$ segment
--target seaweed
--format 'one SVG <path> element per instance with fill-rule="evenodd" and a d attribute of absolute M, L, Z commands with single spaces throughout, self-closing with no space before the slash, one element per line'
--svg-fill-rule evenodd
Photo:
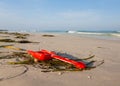
<path fill-rule="evenodd" d="M 26 60 L 24 61 L 12 62 L 7 62 L 10 64 L 31 64 L 35 61 L 30 60 Z"/>
<path fill-rule="evenodd" d="M 12 33 L 4 31 L 0 31 L 0 34 L 4 34 L 13 35 L 16 37 L 14 38 L 24 39 L 28 38 L 26 37 L 29 36 L 29 34 L 25 34 L 16 32 Z"/>
<path fill-rule="evenodd" d="M 13 53 L 5 56 L 1 56 L 0 59 L 5 59 L 18 58 L 27 58 L 27 59 L 31 56 L 24 52 L 11 52 Z"/>
<path fill-rule="evenodd" d="M 101 47 L 96 47 L 99 48 L 103 48 Z"/>
<path fill-rule="evenodd" d="M 11 35 L 20 36 L 29 36 L 29 34 L 25 34 L 16 32 L 12 33 L 8 33 Z"/>
<path fill-rule="evenodd" d="M 7 62 L 10 64 L 17 65 L 15 64 L 20 64 L 33 65 L 33 67 L 42 69 L 41 72 L 49 72 L 64 71 L 78 71 L 89 70 L 97 67 L 98 66 L 102 65 L 104 62 L 104 61 L 99 62 L 99 64 L 95 66 L 92 65 L 97 61 L 93 60 L 89 61 L 89 59 L 93 59 L 92 58 L 96 56 L 94 55 L 90 56 L 87 58 L 83 59 L 79 59 L 79 60 L 75 58 L 75 57 L 66 53 L 56 53 L 58 54 L 62 56 L 62 55 L 66 55 L 66 59 L 68 56 L 71 56 L 70 60 L 71 59 L 75 60 L 76 59 L 76 61 L 81 61 L 85 63 L 86 64 L 86 68 L 84 69 L 79 69 L 74 66 L 74 65 L 58 60 L 53 58 L 53 59 L 45 61 L 41 61 L 35 62 L 33 57 L 25 52 L 14 52 L 10 55 L 5 56 L 1 57 L 0 58 L 1 59 L 9 59 L 14 58 L 17 60 L 14 62 Z"/>
<path fill-rule="evenodd" d="M 5 42 L 18 43 L 40 43 L 38 42 L 34 42 L 26 40 L 14 41 L 16 40 L 8 39 L 0 39 L 0 42 Z"/>
<path fill-rule="evenodd" d="M 26 40 L 21 40 L 19 41 L 15 41 L 18 43 L 40 43 L 38 42 L 34 42 Z"/>
<path fill-rule="evenodd" d="M 28 38 L 26 37 L 29 36 L 29 34 L 25 34 L 17 33 L 10 33 L 15 35 L 15 38 L 24 39 Z"/>
<path fill-rule="evenodd" d="M 15 40 L 9 39 L 0 39 L 0 42 L 17 42 Z"/>
<path fill-rule="evenodd" d="M 21 35 L 19 35 L 14 38 L 25 39 L 28 37 Z"/>
<path fill-rule="evenodd" d="M 0 34 L 8 34 L 8 32 L 4 31 L 0 31 Z"/>
<path fill-rule="evenodd" d="M 49 35 L 46 34 L 41 36 L 45 37 L 56 37 L 54 35 L 50 35 Z"/>
<path fill-rule="evenodd" d="M 26 40 L 19 40 L 21 41 L 17 41 L 17 43 L 33 43 L 33 42 Z"/>
<path fill-rule="evenodd" d="M 19 43 L 37 43 L 39 42 L 34 42 L 27 40 L 23 40 L 25 39 L 27 39 L 27 36 L 29 36 L 29 34 L 17 33 L 18 32 L 13 33 L 5 32 L 0 32 L 0 33 L 4 34 L 13 35 L 16 37 L 14 38 L 22 39 L 24 39 L 19 41 L 18 41 L 11 39 L 0 39 L 0 42 L 6 42 Z"/>
<path fill-rule="evenodd" d="M 0 48 L 4 48 L 10 46 L 14 46 L 12 45 L 1 45 Z"/>
<path fill-rule="evenodd" d="M 32 65 L 36 68 L 38 68 L 42 69 L 41 72 L 51 72 L 64 71 L 73 71 L 71 70 L 76 71 L 81 69 L 78 69 L 71 64 L 67 63 L 64 62 L 56 59 L 51 59 L 53 60 L 45 61 L 40 61 L 36 64 Z"/>
<path fill-rule="evenodd" d="M 10 62 L 10 64 L 27 64 L 32 65 L 36 68 L 39 68 L 43 70 L 40 72 L 48 72 L 63 71 L 78 71 L 89 70 L 93 68 L 95 68 L 95 66 L 93 66 L 93 63 L 96 61 L 91 60 L 93 61 L 85 61 L 94 57 L 94 55 L 84 59 L 85 60 L 81 60 L 83 59 L 79 60 L 85 62 L 87 67 L 84 69 L 79 69 L 77 68 L 73 65 L 59 60 L 55 59 L 53 59 L 45 61 L 40 61 L 36 62 L 38 63 L 34 62 L 34 60 L 31 56 L 27 55 L 28 57 L 23 56 L 22 54 L 17 53 L 13 55 L 21 57 L 24 57 L 28 59 L 16 62 Z M 70 56 L 69 53 L 68 55 Z"/>
<path fill-rule="evenodd" d="M 23 64 L 32 65 L 37 68 L 43 69 L 42 72 L 49 71 L 49 72 L 60 71 L 67 71 L 65 70 L 69 71 L 73 70 L 74 71 L 75 70 L 76 72 L 76 68 L 72 65 L 64 62 L 56 59 L 52 59 L 47 61 L 40 61 L 37 63 L 35 63 L 33 58 L 29 55 L 27 53 L 21 52 L 14 52 L 10 55 L 8 55 L 1 58 L 2 59 L 9 59 L 14 58 L 18 59 L 17 61 L 13 62 L 8 62 L 8 64 L 13 64 L 14 65 L 19 64 Z M 22 59 L 22 60 L 18 60 L 20 59 Z"/>

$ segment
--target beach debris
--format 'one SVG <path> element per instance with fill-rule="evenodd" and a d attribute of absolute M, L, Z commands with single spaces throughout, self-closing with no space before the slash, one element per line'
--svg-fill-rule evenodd
<path fill-rule="evenodd" d="M 93 66 L 93 65 L 96 61 L 93 60 L 89 61 L 88 60 L 93 58 L 94 57 L 96 56 L 94 55 L 87 57 L 89 58 L 79 59 L 79 62 L 78 59 L 74 60 L 76 59 L 71 59 L 67 57 L 60 56 L 56 54 L 54 53 L 56 52 L 53 52 L 45 50 L 40 50 L 42 51 L 35 51 L 37 52 L 33 51 L 28 51 L 29 54 L 33 56 L 33 58 L 37 59 L 41 62 L 45 62 L 45 63 L 50 65 L 48 68 L 52 68 L 50 67 L 51 65 L 55 67 L 53 68 L 55 69 L 51 71 L 78 71 L 85 70 L 89 70 L 93 68 L 97 68 L 96 67 L 101 65 L 105 62 L 103 61 L 105 60 L 99 61 L 100 62 L 99 65 L 97 65 Z M 64 65 L 59 64 L 61 63 L 63 64 L 64 62 Z M 54 66 L 57 65 L 58 64 L 58 65 L 60 66 Z M 57 64 L 53 64 L 56 63 L 57 63 Z M 69 54 L 68 56 L 70 56 Z M 66 65 L 68 66 L 65 66 Z M 48 72 L 48 69 L 47 70 Z"/>
<path fill-rule="evenodd" d="M 93 77 L 89 75 L 89 76 L 86 77 L 89 79 L 91 79 Z"/>
<path fill-rule="evenodd" d="M 83 69 L 87 66 L 83 63 L 85 62 L 80 61 L 82 62 L 79 61 L 79 62 L 68 58 L 57 55 L 53 52 L 47 51 L 48 50 L 34 51 L 28 50 L 28 53 L 33 56 L 33 58 L 37 59 L 41 61 L 44 61 L 52 59 L 52 58 L 57 59 L 64 62 L 74 65 L 74 66 L 79 69 Z"/>
<path fill-rule="evenodd" d="M 59 72 L 58 75 L 61 75 L 65 72 Z"/>
<path fill-rule="evenodd" d="M 0 39 L 0 42 L 17 42 L 15 40 L 9 39 Z"/>
<path fill-rule="evenodd" d="M 21 43 L 35 43 L 27 40 L 26 40 L 21 40 L 16 42 Z"/>
<path fill-rule="evenodd" d="M 27 37 L 28 36 L 30 35 L 26 33 L 24 33 L 12 32 L 13 33 L 6 31 L 0 31 L 0 35 L 1 34 L 14 35 L 16 39 L 17 38 L 23 38 L 23 39 Z"/>
<path fill-rule="evenodd" d="M 14 41 L 16 40 L 8 39 L 0 39 L 0 42 L 5 42 L 18 43 L 40 43 L 38 42 L 34 42 L 26 40 Z"/>
<path fill-rule="evenodd" d="M 26 33 L 27 34 L 23 33 L 20 33 L 16 32 L 12 33 L 8 32 L 0 32 L 0 34 L 7 34 L 8 36 L 3 36 L 5 37 L 9 37 L 11 35 L 15 36 L 14 37 L 14 38 L 21 39 L 28 39 L 26 38 L 30 35 Z M 6 40 L 6 42 L 7 42 L 7 41 Z"/>
<path fill-rule="evenodd" d="M 18 35 L 14 38 L 24 39 L 28 38 L 27 37 L 23 35 Z"/>
<path fill-rule="evenodd" d="M 54 35 L 50 35 L 49 35 L 46 34 L 41 36 L 45 37 L 56 37 Z"/>
<path fill-rule="evenodd" d="M 99 48 L 104 48 L 102 47 L 96 47 Z"/>
<path fill-rule="evenodd" d="M 1 45 L 0 48 L 4 48 L 16 50 L 27 51 L 25 49 L 14 47 L 16 46 L 10 45 Z"/>
<path fill-rule="evenodd" d="M 17 33 L 12 33 L 10 34 L 15 35 L 15 38 L 24 39 L 28 38 L 26 37 L 29 36 L 29 34 Z"/>
<path fill-rule="evenodd" d="M 104 60 L 98 62 L 98 64 L 94 65 L 92 65 L 98 61 L 92 60 L 91 59 L 96 56 L 94 55 L 92 55 L 88 57 L 83 59 L 79 59 L 69 54 L 50 51 L 44 50 L 39 51 L 35 51 L 27 50 L 19 48 L 12 46 L 6 46 L 12 49 L 18 50 L 22 50 L 22 52 L 15 52 L 10 55 L 2 57 L 2 59 L 5 58 L 9 59 L 10 58 L 14 58 L 17 60 L 14 62 L 7 62 L 10 64 L 25 64 L 32 65 L 36 68 L 38 68 L 42 69 L 41 72 L 48 72 L 63 71 L 76 71 L 89 70 L 97 67 L 98 66 L 102 65 L 104 62 Z M 63 57 L 62 55 L 67 55 Z M 35 59 L 37 60 L 35 63 Z M 70 55 L 70 59 L 69 57 Z"/>
<path fill-rule="evenodd" d="M 0 48 L 4 48 L 10 46 L 14 46 L 12 45 L 1 45 Z"/>
<path fill-rule="evenodd" d="M 0 59 L 5 59 L 18 58 L 30 58 L 30 57 L 27 53 L 23 52 L 12 52 L 12 53 L 5 56 L 1 56 Z"/>
<path fill-rule="evenodd" d="M 8 32 L 6 31 L 0 31 L 0 34 L 8 34 Z"/>

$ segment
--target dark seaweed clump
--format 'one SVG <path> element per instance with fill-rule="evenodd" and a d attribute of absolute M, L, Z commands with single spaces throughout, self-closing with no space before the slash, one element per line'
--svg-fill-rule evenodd
<path fill-rule="evenodd" d="M 28 38 L 26 37 L 30 35 L 28 34 L 16 33 L 10 33 L 16 36 L 15 37 L 15 38 L 24 39 Z"/>
<path fill-rule="evenodd" d="M 0 42 L 17 42 L 15 40 L 9 39 L 0 39 Z"/>
<path fill-rule="evenodd" d="M 29 36 L 29 34 L 25 34 L 16 32 L 12 33 L 5 31 L 0 31 L 0 34 L 3 34 L 12 35 L 16 37 L 14 38 L 25 39 Z"/>
<path fill-rule="evenodd" d="M 16 42 L 20 43 L 33 43 L 33 42 L 26 40 L 23 40 L 19 41 Z"/>
<path fill-rule="evenodd" d="M 14 41 L 16 40 L 8 39 L 0 39 L 0 42 L 6 42 L 19 43 L 37 43 L 39 42 L 34 42 L 26 40 Z"/>
<path fill-rule="evenodd" d="M 54 35 L 50 35 L 49 35 L 46 34 L 41 36 L 45 37 L 56 37 Z"/>

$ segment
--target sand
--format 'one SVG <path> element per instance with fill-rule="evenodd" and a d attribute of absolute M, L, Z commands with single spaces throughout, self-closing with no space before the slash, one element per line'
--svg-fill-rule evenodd
<path fill-rule="evenodd" d="M 30 65 L 26 65 L 28 69 L 29 70 L 25 73 L 17 77 L 3 80 L 4 81 L 0 81 L 0 86 L 119 86 L 120 84 L 120 59 L 120 41 L 118 40 L 107 40 L 92 38 L 83 37 L 79 37 L 74 35 L 58 34 L 53 34 L 56 36 L 54 37 L 42 37 L 42 34 L 31 34 L 28 38 L 28 40 L 36 42 L 40 42 L 38 43 L 21 44 L 19 43 L 0 43 L 0 45 L 7 44 L 14 44 L 14 46 L 22 48 L 29 50 L 35 50 L 46 49 L 52 51 L 56 51 L 61 52 L 68 53 L 76 57 L 81 58 L 85 58 L 89 56 L 90 55 L 95 55 L 95 57 L 94 59 L 99 62 L 99 61 L 104 60 L 104 64 L 101 65 L 93 69 L 89 70 L 80 71 L 74 72 L 46 72 L 48 73 L 41 72 L 41 70 L 37 68 L 35 68 Z M 0 79 L 7 77 L 11 77 L 21 73 L 27 69 L 22 65 L 17 65 L 19 66 L 5 64 L 5 62 L 8 60 L 4 59 L 0 59 Z M 15 50 L 11 50 L 0 48 L 0 51 L 8 52 L 12 52 Z M 3 36 L 0 37 L 3 38 Z"/>

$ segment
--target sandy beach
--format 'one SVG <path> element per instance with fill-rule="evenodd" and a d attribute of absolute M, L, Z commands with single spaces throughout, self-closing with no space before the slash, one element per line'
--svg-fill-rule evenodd
<path fill-rule="evenodd" d="M 41 69 L 33 67 L 34 66 L 28 65 L 10 65 L 6 63 L 9 61 L 14 61 L 14 59 L 0 59 L 0 86 L 119 86 L 120 84 L 120 40 L 108 40 L 92 38 L 82 37 L 77 36 L 69 34 L 51 34 L 55 36 L 53 37 L 41 36 L 45 33 L 37 34 L 39 33 L 34 34 L 30 34 L 27 38 L 27 40 L 35 42 L 36 43 L 12 43 L 0 42 L 0 46 L 3 45 L 7 45 L 12 44 L 16 47 L 17 47 L 28 50 L 33 50 L 38 51 L 36 50 L 46 49 L 50 51 L 54 51 L 66 53 L 70 54 L 78 58 L 85 58 L 89 56 L 90 55 L 95 55 L 95 57 L 93 59 L 97 62 L 96 64 L 100 63 L 98 62 L 104 60 L 104 63 L 101 65 L 95 68 L 90 70 L 79 71 L 75 71 L 69 72 L 71 71 L 57 72 L 45 72 L 47 73 L 41 72 Z M 2 48 L 0 48 L 0 57 L 12 52 L 17 51 L 17 50 L 8 49 Z M 14 38 L 14 35 L 6 34 L 0 34 L 0 39 L 7 38 L 13 39 L 18 41 L 21 39 Z M 18 77 L 10 78 L 11 77 L 16 76 L 14 75 L 19 75 Z M 27 73 L 22 74 L 21 75 L 22 72 L 26 72 Z M 9 79 L 5 78 L 8 77 Z"/>

